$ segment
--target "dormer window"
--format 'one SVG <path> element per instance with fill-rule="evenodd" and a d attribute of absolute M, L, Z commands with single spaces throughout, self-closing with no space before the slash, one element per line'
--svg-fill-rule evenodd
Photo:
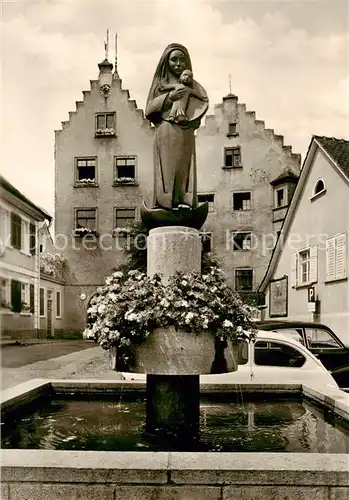
<path fill-rule="evenodd" d="M 316 183 L 314 189 L 314 196 L 324 191 L 325 191 L 325 185 L 322 179 L 319 179 Z"/>

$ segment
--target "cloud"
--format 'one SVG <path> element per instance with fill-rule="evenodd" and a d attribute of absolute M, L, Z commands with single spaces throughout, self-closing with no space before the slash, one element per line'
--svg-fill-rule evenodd
<path fill-rule="evenodd" d="M 325 12 L 323 4 L 308 2 L 297 4 L 297 9 L 286 2 L 275 2 L 267 9 L 266 3 L 198 1 L 172 2 L 162 0 L 151 2 L 19 2 L 5 4 L 2 27 L 3 55 L 3 174 L 33 200 L 53 213 L 53 132 L 75 107 L 75 100 L 82 100 L 82 90 L 89 90 L 89 80 L 98 77 L 98 64 L 104 57 L 103 45 L 106 29 L 110 29 L 112 63 L 114 32 L 118 31 L 118 52 L 119 70 L 124 88 L 128 88 L 140 107 L 144 107 L 151 80 L 160 55 L 168 43 L 177 41 L 187 46 L 191 55 L 195 77 L 208 91 L 212 108 L 229 90 L 229 73 L 232 81 L 232 91 L 271 128 L 285 136 L 285 142 L 293 146 L 295 152 L 305 153 L 312 133 L 342 137 L 348 129 L 349 117 L 348 100 L 349 66 L 348 56 L 349 34 L 339 29 L 344 11 L 336 10 L 339 23 L 331 22 L 336 29 L 329 29 L 325 19 L 319 18 L 319 12 Z M 38 179 L 42 180 L 44 188 L 38 188 Z"/>

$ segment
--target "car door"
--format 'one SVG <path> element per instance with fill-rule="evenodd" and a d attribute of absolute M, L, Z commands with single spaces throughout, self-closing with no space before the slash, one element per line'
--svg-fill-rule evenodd
<path fill-rule="evenodd" d="M 332 371 L 344 366 L 349 366 L 349 349 L 344 346 L 341 342 L 330 330 L 323 327 L 305 327 L 305 333 L 307 340 L 309 350 L 318 357 L 323 364 L 328 370 Z"/>

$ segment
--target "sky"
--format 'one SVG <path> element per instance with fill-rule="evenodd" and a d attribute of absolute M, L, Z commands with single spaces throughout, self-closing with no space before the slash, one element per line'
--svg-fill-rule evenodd
<path fill-rule="evenodd" d="M 284 143 L 292 146 L 294 153 L 301 153 L 304 159 L 312 134 L 349 139 L 349 1 L 304 0 L 300 1 L 205 1 L 197 0 L 117 1 L 15 1 L 3 0 L 1 29 L 2 47 L 1 82 L 1 174 L 35 203 L 54 215 L 54 130 L 61 128 L 61 122 L 68 119 L 68 111 L 75 111 L 75 101 L 82 100 L 82 91 L 90 89 L 89 80 L 98 79 L 98 63 L 104 59 L 104 42 L 109 28 L 109 61 L 114 62 L 114 36 L 118 35 L 118 71 L 123 83 L 140 109 L 144 109 L 152 77 L 161 54 L 168 43 L 177 42 L 187 46 L 192 60 L 194 76 L 208 91 L 211 109 L 229 92 L 229 73 L 231 81 L 231 91 L 270 128 L 285 138 Z"/>

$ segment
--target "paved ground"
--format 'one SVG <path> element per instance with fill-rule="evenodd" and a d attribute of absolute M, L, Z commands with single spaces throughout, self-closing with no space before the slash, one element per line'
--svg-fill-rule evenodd
<path fill-rule="evenodd" d="M 75 352 L 91 348 L 94 344 L 89 343 L 85 340 L 71 340 L 67 341 L 49 341 L 37 343 L 30 345 L 6 346 L 1 349 L 1 366 L 4 368 L 16 368 L 40 361 L 46 360 Z"/>
<path fill-rule="evenodd" d="M 84 341 L 86 347 L 79 351 L 64 355 L 31 363 L 20 367 L 1 367 L 1 388 L 6 389 L 35 378 L 60 379 L 88 379 L 121 380 L 120 374 L 109 369 L 108 360 L 108 353 L 92 342 L 88 342 Z M 11 349 L 28 349 L 34 346 L 21 347 L 7 347 L 2 349 L 2 357 L 4 362 L 7 355 L 7 351 Z"/>

